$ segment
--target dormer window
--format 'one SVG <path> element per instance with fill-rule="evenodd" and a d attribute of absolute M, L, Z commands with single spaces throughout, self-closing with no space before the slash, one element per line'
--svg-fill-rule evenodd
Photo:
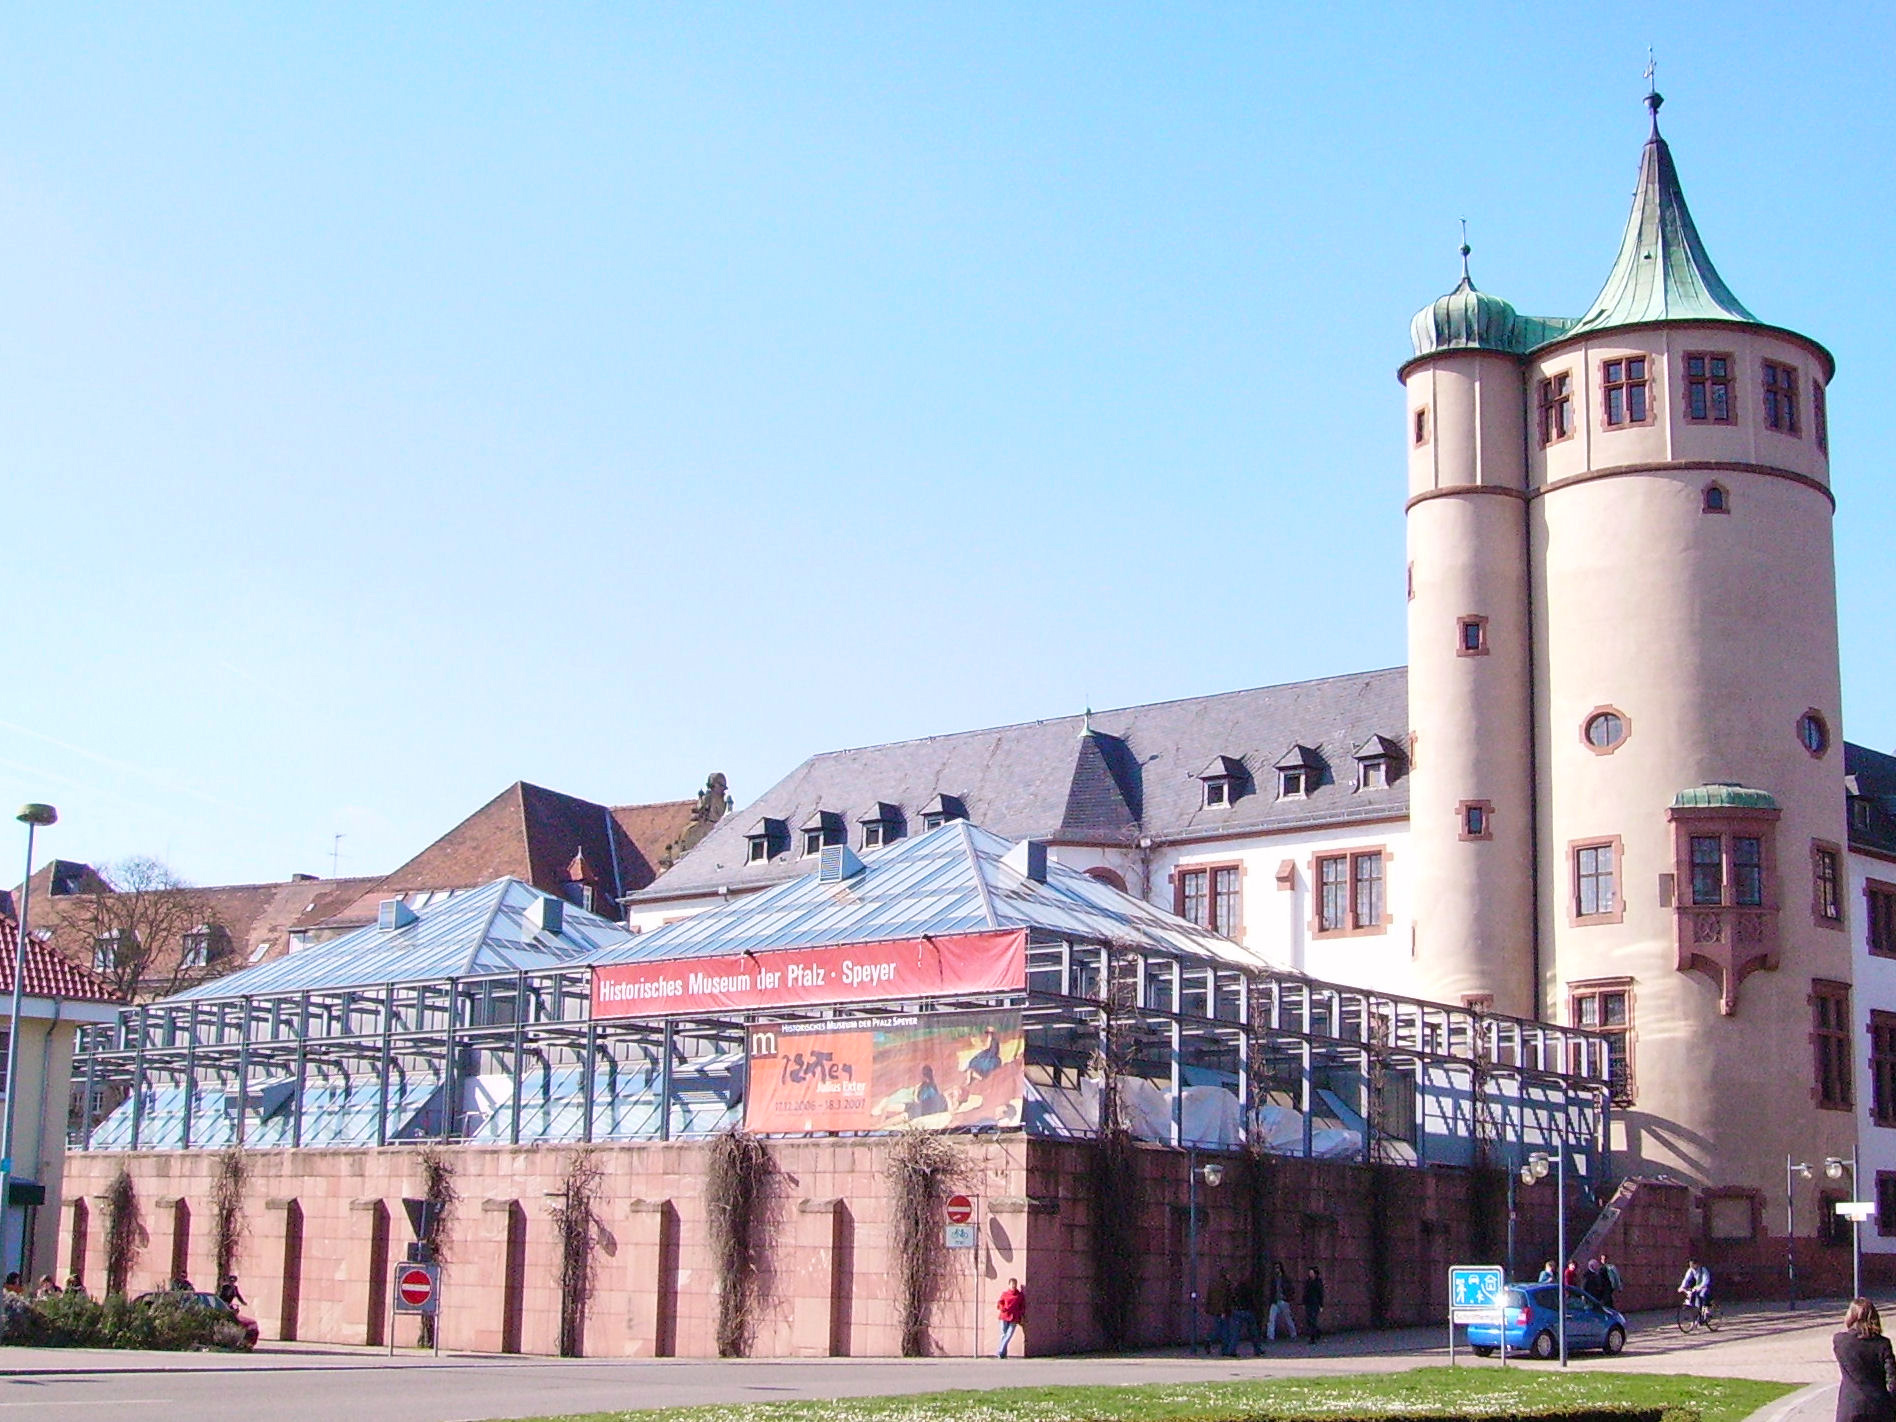
<path fill-rule="evenodd" d="M 92 960 L 92 971 L 103 974 L 111 974 L 117 970 L 126 954 L 136 946 L 136 936 L 126 930 L 112 929 L 95 936 Z"/>
<path fill-rule="evenodd" d="M 827 846 L 846 844 L 846 833 L 843 817 L 834 811 L 817 810 L 801 825 L 802 839 L 802 854 L 806 857 L 816 856 Z"/>
<path fill-rule="evenodd" d="M 861 829 L 861 845 L 865 850 L 883 847 L 903 837 L 904 819 L 900 806 L 887 802 L 877 802 L 869 811 L 859 818 Z"/>
<path fill-rule="evenodd" d="M 205 968 L 228 952 L 230 945 L 228 934 L 220 926 L 203 924 L 183 935 L 181 961 L 181 966 L 188 969 Z"/>
<path fill-rule="evenodd" d="M 1243 794 L 1247 783 L 1247 773 L 1241 759 L 1218 754 L 1198 774 L 1202 789 L 1201 807 L 1212 808 L 1230 806 Z"/>
<path fill-rule="evenodd" d="M 788 827 L 784 820 L 771 817 L 759 818 L 746 835 L 748 849 L 746 862 L 750 864 L 767 863 L 785 848 L 788 842 Z"/>
<path fill-rule="evenodd" d="M 938 794 L 924 806 L 921 816 L 924 832 L 932 831 L 952 820 L 966 820 L 968 816 L 964 803 L 959 797 L 946 794 Z"/>
<path fill-rule="evenodd" d="M 1303 798 L 1311 794 L 1321 782 L 1324 762 L 1313 748 L 1297 743 L 1274 763 L 1273 769 L 1278 773 L 1279 800 Z"/>
<path fill-rule="evenodd" d="M 1387 788 L 1393 781 L 1395 763 L 1400 753 L 1396 741 L 1381 735 L 1374 735 L 1354 749 L 1353 756 L 1358 766 L 1357 779 L 1357 790 L 1375 790 Z"/>

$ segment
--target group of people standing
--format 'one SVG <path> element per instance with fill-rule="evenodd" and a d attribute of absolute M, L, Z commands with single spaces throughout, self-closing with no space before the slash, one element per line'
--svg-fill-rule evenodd
<path fill-rule="evenodd" d="M 1235 1357 L 1240 1343 L 1249 1342 L 1256 1356 L 1261 1356 L 1264 1341 L 1276 1341 L 1280 1325 L 1289 1339 L 1300 1336 L 1292 1302 L 1301 1303 L 1304 1323 L 1303 1336 L 1310 1346 L 1320 1338 L 1320 1318 L 1324 1303 L 1324 1284 L 1318 1267 L 1310 1266 L 1300 1287 L 1294 1282 L 1283 1263 L 1276 1263 L 1261 1291 L 1251 1280 L 1234 1281 L 1228 1269 L 1221 1269 L 1205 1296 L 1205 1311 L 1214 1324 L 1214 1336 L 1224 1356 Z M 1266 1320 L 1260 1329 L 1260 1311 Z"/>
<path fill-rule="evenodd" d="M 1597 1302 L 1608 1308 L 1613 1308 L 1616 1294 L 1624 1287 L 1619 1272 L 1604 1254 L 1588 1260 L 1583 1272 L 1573 1260 L 1566 1263 L 1562 1280 L 1570 1287 L 1577 1287 Z M 1555 1283 L 1555 1266 L 1551 1259 L 1543 1265 L 1537 1283 Z"/>

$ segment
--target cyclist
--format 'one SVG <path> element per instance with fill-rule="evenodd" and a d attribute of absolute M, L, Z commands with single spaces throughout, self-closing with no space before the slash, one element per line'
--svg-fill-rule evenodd
<path fill-rule="evenodd" d="M 1712 1289 L 1712 1272 L 1708 1266 L 1700 1264 L 1694 1259 L 1688 1259 L 1688 1264 L 1677 1291 L 1683 1296 L 1686 1304 L 1696 1310 L 1700 1320 L 1704 1319 L 1711 1305 Z"/>

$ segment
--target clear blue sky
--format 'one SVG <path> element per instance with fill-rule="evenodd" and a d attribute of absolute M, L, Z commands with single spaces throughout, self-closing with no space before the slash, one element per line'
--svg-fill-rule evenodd
<path fill-rule="evenodd" d="M 1896 684 L 1881 631 L 1896 492 L 1868 437 L 1896 351 L 1888 240 L 1896 112 L 1887 101 L 1892 12 L 1848 6 L 1592 7 L 1583 15 L 1511 6 L 595 5 L 522 7 L 11 6 L 0 19 L 0 421 L 15 677 L 0 716 L 0 800 L 51 799 L 63 812 L 43 851 L 96 862 L 152 852 L 201 883 L 328 871 L 336 832 L 345 874 L 387 870 L 518 777 L 609 802 L 685 797 L 719 768 L 742 803 L 818 750 L 1402 663 L 1402 361 L 1411 312 L 1454 283 L 1458 217 L 1470 219 L 1476 281 L 1533 313 L 1580 314 L 1612 264 L 1642 144 L 1645 46 L 1658 47 L 1665 125 L 1700 227 L 1725 278 L 1753 311 L 1828 343 L 1841 364 L 1832 400 L 1848 735 L 1896 745 Z"/>

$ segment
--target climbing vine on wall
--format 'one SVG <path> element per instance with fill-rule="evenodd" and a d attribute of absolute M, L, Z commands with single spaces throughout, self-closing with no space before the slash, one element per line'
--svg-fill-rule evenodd
<path fill-rule="evenodd" d="M 1100 1084 L 1100 1123 L 1088 1154 L 1087 1169 L 1091 1225 L 1089 1242 L 1093 1269 L 1093 1304 L 1095 1319 L 1107 1348 L 1122 1348 L 1132 1341 L 1138 1289 L 1137 1255 L 1140 1200 L 1137 1153 L 1127 1121 L 1122 1086 L 1136 1050 L 1133 1028 L 1133 1009 L 1136 1005 L 1136 959 L 1132 954 L 1109 950 L 1107 979 L 1102 996 L 1102 1030 L 1092 1069 Z"/>
<path fill-rule="evenodd" d="M 708 1152 L 706 1203 L 708 1224 L 719 1288 L 716 1339 L 719 1357 L 748 1357 L 758 1325 L 761 1265 L 768 1247 L 771 1226 L 775 1163 L 762 1139 L 737 1129 L 714 1136 Z"/>
<path fill-rule="evenodd" d="M 1244 1154 L 1244 1169 L 1242 1177 L 1243 1202 L 1249 1225 L 1250 1257 L 1249 1276 L 1261 1286 L 1268 1277 L 1272 1254 L 1277 1184 L 1273 1157 L 1256 1140 L 1247 1143 Z"/>
<path fill-rule="evenodd" d="M 233 1145 L 219 1152 L 212 1190 L 213 1234 L 216 1272 L 219 1280 L 236 1272 L 247 1227 L 244 1198 L 249 1172 L 248 1161 L 243 1148 Z"/>
<path fill-rule="evenodd" d="M 105 1256 L 107 1295 L 125 1295 L 134 1265 L 142 1249 L 145 1237 L 136 1187 L 128 1171 L 121 1169 L 108 1188 L 106 1202 Z"/>
<path fill-rule="evenodd" d="M 943 1198 L 969 1173 L 965 1154 L 946 1137 L 924 1130 L 908 1130 L 896 1139 L 889 1152 L 888 1171 L 892 1188 L 892 1236 L 901 1355 L 924 1356 L 928 1353 L 928 1327 L 932 1310 L 949 1266 L 943 1226 Z"/>
<path fill-rule="evenodd" d="M 455 1165 L 447 1150 L 431 1144 L 420 1151 L 418 1159 L 423 1179 L 423 1197 L 426 1207 L 423 1242 L 431 1246 L 435 1260 L 444 1263 L 450 1258 L 460 1196 L 455 1181 Z M 434 1345 L 436 1318 L 428 1314 L 420 1320 L 420 1345 L 428 1348 Z"/>
<path fill-rule="evenodd" d="M 565 1357 L 582 1356 L 585 1314 L 596 1283 L 595 1247 L 597 1215 L 596 1207 L 605 1174 L 592 1147 L 573 1151 L 552 1216 L 561 1242 L 560 1275 L 561 1300 L 559 1354 Z"/>

